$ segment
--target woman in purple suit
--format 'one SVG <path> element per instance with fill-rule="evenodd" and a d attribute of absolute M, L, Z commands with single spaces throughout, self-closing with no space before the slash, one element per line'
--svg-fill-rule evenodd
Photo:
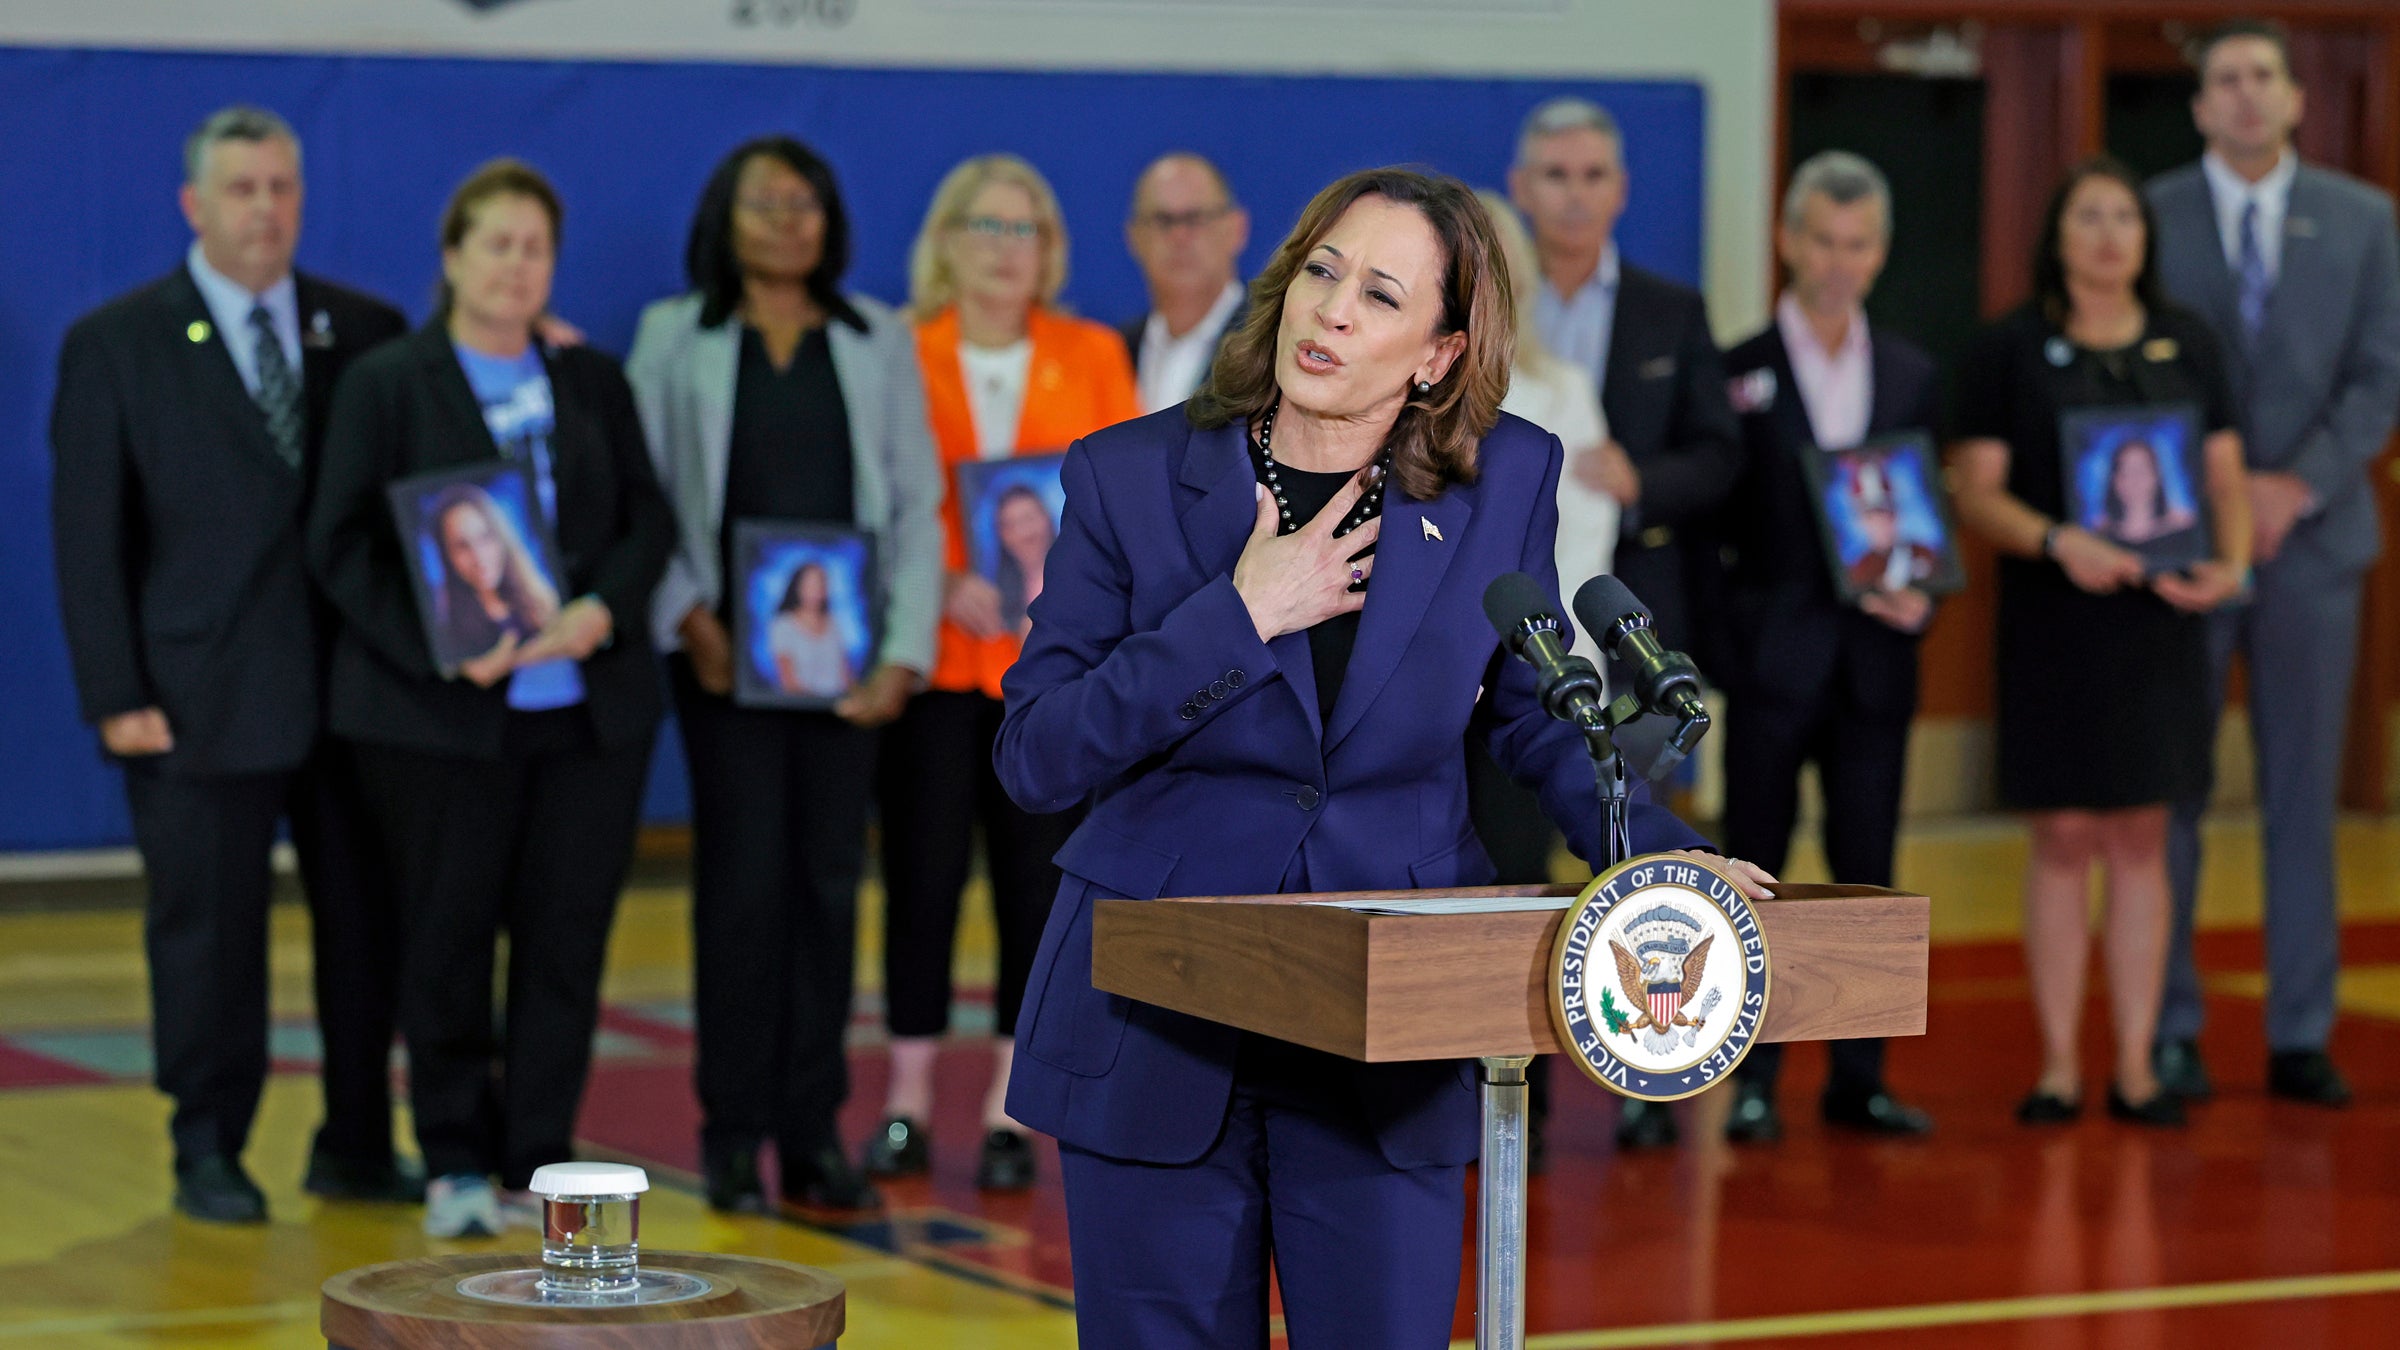
<path fill-rule="evenodd" d="M 1463 739 L 1471 725 L 1588 859 L 1600 850 L 1594 778 L 1579 735 L 1538 708 L 1529 668 L 1505 655 L 1479 604 L 1489 582 L 1517 570 L 1553 592 L 1559 442 L 1497 409 L 1506 391 L 1514 325 L 1506 267 L 1483 207 L 1456 181 L 1388 168 L 1349 176 L 1320 193 L 1254 285 L 1251 308 L 1195 402 L 1088 436 L 1065 459 L 1066 513 L 1022 656 L 1009 673 L 996 766 L 1020 806 L 1045 812 L 1089 802 L 1089 816 L 1057 856 L 1065 879 L 1032 969 L 1008 1105 L 1013 1117 L 1060 1139 L 1082 1343 L 1109 1347 L 1265 1347 L 1270 1260 L 1294 1346 L 1446 1346 L 1459 1282 L 1466 1164 L 1477 1154 L 1477 1104 L 1467 1063 L 1358 1064 L 1096 991 L 1090 981 L 1093 899 L 1476 885 L 1492 874 L 1468 821 Z M 1637 851 L 1696 847 L 1700 839 L 1667 812 L 1642 802 L 1631 817 Z"/>

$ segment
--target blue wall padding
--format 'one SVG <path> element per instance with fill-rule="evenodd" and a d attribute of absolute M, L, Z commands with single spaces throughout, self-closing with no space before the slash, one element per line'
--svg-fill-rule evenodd
<path fill-rule="evenodd" d="M 178 264 L 190 237 L 174 203 L 182 138 L 212 108 L 245 100 L 288 116 L 305 141 L 308 194 L 301 266 L 383 295 L 421 319 L 438 272 L 434 225 L 448 190 L 479 161 L 504 153 L 529 159 L 555 179 L 568 205 L 555 307 L 621 356 L 643 303 L 679 289 L 687 213 L 714 160 L 748 135 L 784 129 L 817 146 L 840 175 L 855 225 L 854 287 L 885 299 L 904 299 L 906 253 L 937 178 L 963 156 L 1002 148 L 1026 155 L 1055 182 L 1076 244 L 1067 298 L 1079 312 L 1116 322 L 1143 309 L 1140 278 L 1121 241 L 1131 181 L 1148 158 L 1171 148 L 1195 149 L 1223 163 L 1255 220 L 1246 266 L 1256 267 L 1314 190 L 1351 168 L 1409 160 L 1499 187 L 1522 114 L 1553 93 L 1580 92 L 1607 105 L 1625 128 L 1635 197 L 1619 235 L 1626 257 L 1697 285 L 1703 241 L 1704 99 L 1695 83 L 856 69 L 773 66 L 203 54 L 0 48 L 0 210 L 8 221 L 0 279 L 0 630 L 9 634 L 0 668 L 0 850 L 104 846 L 129 838 L 120 786 L 76 712 L 56 609 L 48 521 L 48 422 L 58 342 L 77 314 Z M 679 748 L 663 738 L 647 810 L 654 821 L 680 819 L 688 807 Z"/>

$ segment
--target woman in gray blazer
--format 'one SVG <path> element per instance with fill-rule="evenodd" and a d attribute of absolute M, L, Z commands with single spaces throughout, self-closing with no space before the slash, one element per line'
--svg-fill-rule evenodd
<path fill-rule="evenodd" d="M 647 308 L 627 367 L 660 480 L 676 509 L 678 542 L 650 614 L 656 639 L 665 652 L 692 784 L 696 1055 L 708 1200 L 720 1210 L 763 1210 L 758 1148 L 774 1139 L 784 1199 L 829 1210 L 873 1207 L 878 1196 L 839 1148 L 834 1118 L 848 1091 L 842 1041 L 851 999 L 856 905 L 877 728 L 895 717 L 932 667 L 945 544 L 938 511 L 943 484 L 927 427 L 911 331 L 884 306 L 838 289 L 848 258 L 848 225 L 831 171 L 818 155 L 789 137 L 766 136 L 737 147 L 710 176 L 694 216 L 685 258 L 692 291 Z M 875 651 L 857 685 L 825 712 L 738 706 L 734 610 L 751 588 L 732 554 L 742 521 L 837 526 L 871 534 L 879 585 Z"/>

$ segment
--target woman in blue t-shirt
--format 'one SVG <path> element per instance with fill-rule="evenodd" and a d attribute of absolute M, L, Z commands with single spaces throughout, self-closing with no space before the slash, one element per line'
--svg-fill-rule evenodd
<path fill-rule="evenodd" d="M 402 1029 L 411 1055 L 410 1101 L 430 1177 L 425 1230 L 443 1238 L 494 1233 L 511 1222 L 534 1224 L 538 1210 L 522 1189 L 536 1166 L 570 1157 L 572 1126 L 587 1074 L 606 936 L 631 854 L 650 749 L 663 710 L 645 613 L 673 542 L 672 515 L 654 480 L 631 394 L 616 363 L 591 349 L 543 349 L 533 328 L 547 307 L 562 210 L 554 189 L 530 166 L 502 159 L 477 170 L 454 193 L 441 223 L 444 283 L 433 321 L 355 362 L 337 388 L 307 526 L 311 568 L 338 613 L 329 698 L 331 731 L 356 742 L 364 787 L 388 846 L 402 903 Z M 527 523 L 555 541 L 555 590 L 535 623 L 520 613 L 492 622 L 477 655 L 446 664 L 430 651 L 409 584 L 410 554 L 385 505 L 390 484 L 431 471 L 514 461 L 531 484 Z M 502 929 L 510 935 L 504 1020 L 493 1016 L 493 966 Z"/>

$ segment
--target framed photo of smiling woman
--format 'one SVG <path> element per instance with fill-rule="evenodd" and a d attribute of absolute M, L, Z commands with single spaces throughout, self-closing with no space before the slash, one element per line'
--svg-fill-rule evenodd
<path fill-rule="evenodd" d="M 2160 406 L 2103 407 L 2068 412 L 2061 418 L 2061 445 L 2069 518 L 2076 524 L 2141 555 L 2149 573 L 2177 572 L 2212 555 L 2204 497 L 2195 473 L 2202 423 L 2197 406 L 2181 403 Z"/>
<path fill-rule="evenodd" d="M 557 548 L 537 502 L 531 474 L 520 464 L 495 460 L 403 478 L 389 485 L 387 492 L 397 532 L 409 561 L 408 572 L 427 646 L 436 667 L 447 673 L 488 652 L 510 635 L 525 644 L 551 622 L 561 607 Z"/>

